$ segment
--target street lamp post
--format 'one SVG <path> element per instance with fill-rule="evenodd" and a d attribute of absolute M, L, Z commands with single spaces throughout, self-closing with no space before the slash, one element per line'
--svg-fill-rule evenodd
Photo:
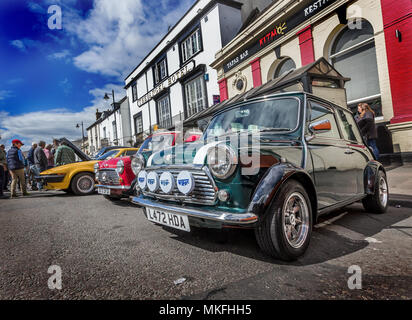
<path fill-rule="evenodd" d="M 82 142 L 81 146 L 83 152 L 84 150 L 84 128 L 83 121 L 81 122 L 82 134 Z M 76 128 L 80 128 L 80 125 L 78 124 L 76 124 Z"/>
<path fill-rule="evenodd" d="M 115 133 L 114 131 L 115 139 L 113 140 L 116 140 L 116 144 L 118 143 L 117 126 L 116 116 L 115 105 L 115 101 L 114 90 L 112 90 L 113 107 L 114 111 L 114 127 Z M 110 99 L 109 95 L 106 93 L 105 92 L 104 98 L 106 101 Z"/>

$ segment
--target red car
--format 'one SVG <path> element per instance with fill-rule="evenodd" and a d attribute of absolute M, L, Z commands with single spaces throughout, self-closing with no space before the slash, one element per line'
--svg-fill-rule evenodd
<path fill-rule="evenodd" d="M 112 201 L 128 197 L 134 193 L 135 179 L 136 175 L 143 167 L 152 153 L 175 145 L 181 132 L 159 132 L 152 135 L 145 139 L 135 156 L 128 156 L 102 161 L 95 164 L 96 184 L 98 193 L 104 195 L 105 198 Z M 202 133 L 198 132 L 186 133 L 185 143 L 195 141 L 199 139 Z"/>

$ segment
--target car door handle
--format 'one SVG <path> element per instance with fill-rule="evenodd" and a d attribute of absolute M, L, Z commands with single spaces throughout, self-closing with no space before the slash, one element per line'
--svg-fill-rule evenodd
<path fill-rule="evenodd" d="M 347 154 L 352 154 L 355 152 L 351 149 L 346 149 L 344 153 Z"/>

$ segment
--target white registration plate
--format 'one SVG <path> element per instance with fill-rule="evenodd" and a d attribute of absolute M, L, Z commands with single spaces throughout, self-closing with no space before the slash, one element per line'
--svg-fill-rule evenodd
<path fill-rule="evenodd" d="M 98 190 L 98 194 L 109 195 L 110 195 L 110 189 L 106 188 L 103 188 L 99 187 Z"/>
<path fill-rule="evenodd" d="M 148 220 L 156 223 L 168 226 L 174 228 L 189 232 L 190 232 L 190 227 L 189 223 L 188 218 L 187 216 L 181 215 L 174 213 L 166 212 L 159 210 L 150 208 L 146 208 L 146 211 Z"/>

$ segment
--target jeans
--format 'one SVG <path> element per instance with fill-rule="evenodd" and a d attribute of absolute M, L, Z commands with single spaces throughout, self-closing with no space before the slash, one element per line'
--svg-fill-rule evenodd
<path fill-rule="evenodd" d="M 30 168 L 30 170 L 34 176 L 38 176 L 40 175 L 40 171 L 38 167 L 35 165 L 31 165 Z M 38 190 L 42 189 L 43 187 L 43 183 L 41 182 L 37 182 L 37 186 Z M 34 181 L 33 179 L 33 183 L 32 187 L 34 185 Z"/>
<path fill-rule="evenodd" d="M 368 139 L 367 142 L 368 145 L 372 150 L 375 156 L 376 160 L 378 160 L 380 156 L 380 154 L 376 144 L 376 139 Z"/>

